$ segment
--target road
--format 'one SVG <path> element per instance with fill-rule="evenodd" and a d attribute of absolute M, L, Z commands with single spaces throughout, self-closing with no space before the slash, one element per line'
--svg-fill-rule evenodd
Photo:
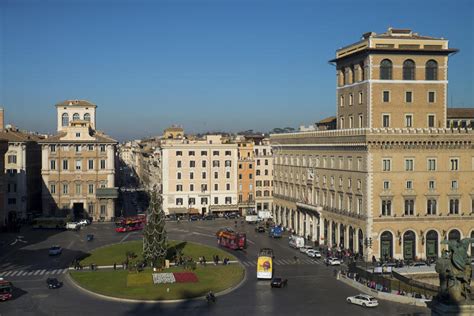
<path fill-rule="evenodd" d="M 172 304 L 125 303 L 100 299 L 77 289 L 69 282 L 64 271 L 73 258 L 89 252 L 96 247 L 119 242 L 140 239 L 141 233 L 118 234 L 114 232 L 112 224 L 104 223 L 96 223 L 79 232 L 49 232 L 29 230 L 21 233 L 27 242 L 10 246 L 11 241 L 15 240 L 16 236 L 0 235 L 3 241 L 1 251 L 7 255 L 0 257 L 0 275 L 10 274 L 4 278 L 11 280 L 18 289 L 14 300 L 0 303 L 0 315 L 136 315 L 239 315 L 430 315 L 429 309 L 381 301 L 379 308 L 367 309 L 346 303 L 345 298 L 359 292 L 334 278 L 332 268 L 328 268 L 319 260 L 313 260 L 289 247 L 287 238 L 273 239 L 264 234 L 257 234 L 251 225 L 239 224 L 239 229 L 247 232 L 249 242 L 246 251 L 231 252 L 240 259 L 246 270 L 246 279 L 241 287 L 224 296 L 219 297 L 216 303 L 209 306 L 204 300 L 193 300 Z M 167 222 L 168 238 L 197 242 L 216 247 L 215 233 L 218 228 L 235 225 L 233 221 L 218 220 L 198 222 Z M 288 287 L 281 289 L 271 289 L 268 281 L 256 281 L 256 261 L 258 252 L 261 247 L 271 247 L 275 254 L 275 275 L 288 278 Z M 45 280 L 51 275 L 65 281 L 64 287 L 58 290 L 47 290 Z M 63 254 L 56 258 L 48 256 L 47 249 L 55 243 L 66 249 Z M 84 241 L 87 233 L 92 233 L 96 236 L 93 242 Z M 299 258 L 298 263 L 294 259 L 294 255 Z"/>

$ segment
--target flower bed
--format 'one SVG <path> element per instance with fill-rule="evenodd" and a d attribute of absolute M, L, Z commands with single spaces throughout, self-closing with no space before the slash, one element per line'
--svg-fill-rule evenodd
<path fill-rule="evenodd" d="M 173 273 L 176 281 L 178 283 L 193 283 L 198 282 L 198 279 L 195 273 L 191 272 L 175 272 L 177 273 Z"/>
<path fill-rule="evenodd" d="M 175 283 L 176 281 L 174 276 L 173 273 L 153 273 L 152 275 L 153 279 L 153 283 L 156 284 Z"/>

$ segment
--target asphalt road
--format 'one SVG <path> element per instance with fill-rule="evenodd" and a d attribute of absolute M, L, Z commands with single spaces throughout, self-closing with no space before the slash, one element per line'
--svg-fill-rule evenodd
<path fill-rule="evenodd" d="M 153 303 L 126 303 L 101 299 L 79 290 L 68 281 L 65 269 L 76 256 L 87 253 L 94 248 L 113 243 L 142 238 L 140 233 L 119 234 L 114 232 L 112 224 L 96 223 L 79 232 L 55 232 L 28 230 L 18 234 L 0 235 L 0 276 L 9 273 L 5 278 L 12 281 L 16 287 L 15 299 L 0 303 L 0 315 L 136 315 L 240 315 L 408 315 L 431 315 L 429 309 L 382 301 L 375 309 L 367 309 L 344 302 L 347 296 L 358 294 L 356 290 L 335 279 L 333 275 L 333 268 L 328 268 L 319 260 L 313 260 L 289 247 L 287 238 L 273 239 L 264 234 L 255 233 L 253 225 L 239 224 L 238 228 L 247 232 L 248 240 L 248 247 L 245 252 L 241 251 L 231 252 L 240 259 L 246 270 L 246 279 L 242 286 L 228 294 L 218 297 L 217 302 L 209 306 L 205 300 L 192 300 L 173 304 Z M 169 238 L 197 242 L 216 247 L 215 232 L 224 226 L 234 227 L 234 221 L 219 220 L 215 221 L 167 223 Z M 263 247 L 273 248 L 275 255 L 275 275 L 288 278 L 288 287 L 281 289 L 271 289 L 268 281 L 256 281 L 256 262 L 258 251 Z M 54 276 L 66 283 L 60 290 L 48 290 L 45 281 L 48 276 Z M 48 256 L 48 248 L 54 244 L 61 245 L 65 249 L 62 255 L 56 258 Z M 96 238 L 91 242 L 85 241 L 85 235 L 92 232 Z M 20 234 L 26 243 L 18 241 L 12 245 Z M 298 264 L 294 260 L 295 255 L 299 257 Z"/>

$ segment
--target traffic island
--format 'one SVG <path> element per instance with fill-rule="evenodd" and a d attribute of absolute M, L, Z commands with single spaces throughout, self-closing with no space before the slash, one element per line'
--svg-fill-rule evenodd
<path fill-rule="evenodd" d="M 227 258 L 232 262 L 236 262 L 236 258 L 228 253 L 216 248 L 194 243 L 174 241 L 170 242 L 169 251 L 171 258 L 177 249 L 181 256 L 194 264 L 188 264 L 170 267 L 166 269 L 155 270 L 146 267 L 137 269 L 130 261 L 127 269 L 119 268 L 115 269 L 111 268 L 115 264 L 124 262 L 127 256 L 133 253 L 137 258 L 141 257 L 141 241 L 134 241 L 101 248 L 94 251 L 91 255 L 80 262 L 83 267 L 92 264 L 100 266 L 106 266 L 110 268 L 93 270 L 87 269 L 70 271 L 70 276 L 77 285 L 91 292 L 114 298 L 138 300 L 153 300 L 160 301 L 189 299 L 203 296 L 210 291 L 217 293 L 236 287 L 243 279 L 245 275 L 245 269 L 239 264 L 233 263 L 224 265 L 222 259 Z M 212 262 L 212 258 L 217 255 L 221 259 L 217 265 Z M 198 262 L 204 257 L 206 258 L 206 264 Z"/>

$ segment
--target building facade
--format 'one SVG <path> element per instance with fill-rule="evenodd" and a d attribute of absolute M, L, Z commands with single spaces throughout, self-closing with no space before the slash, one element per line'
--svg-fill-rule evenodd
<path fill-rule="evenodd" d="M 4 206 L 6 202 L 5 195 L 6 195 L 5 184 L 7 176 L 4 171 L 5 155 L 8 149 L 8 141 L 0 139 L 0 206 L 2 206 L 0 209 L 0 229 L 3 229 L 8 223 L 8 215 Z M 2 110 L 0 113 L 4 114 Z"/>
<path fill-rule="evenodd" d="M 337 51 L 335 60 L 337 75 L 337 130 L 281 134 L 271 135 L 274 151 L 274 216 L 277 222 L 318 244 L 348 249 L 361 254 L 366 258 L 402 258 L 410 260 L 440 256 L 442 249 L 440 242 L 445 239 L 457 239 L 474 236 L 474 135 L 472 130 L 446 130 L 447 57 L 456 50 L 448 48 L 447 40 L 420 36 L 408 30 L 391 30 L 381 35 L 365 33 L 362 40 Z"/>
<path fill-rule="evenodd" d="M 253 147 L 254 149 L 254 142 L 245 138 L 236 141 L 238 148 L 238 174 L 237 178 L 238 184 L 238 195 L 239 213 L 242 215 L 253 214 L 255 211 L 255 164 Z"/>
<path fill-rule="evenodd" d="M 71 214 L 77 218 L 88 216 L 94 220 L 110 221 L 115 217 L 115 201 L 118 195 L 118 190 L 115 184 L 115 157 L 117 141 L 95 130 L 96 105 L 84 100 L 67 100 L 56 105 L 58 120 L 58 134 L 40 141 L 42 153 L 42 196 L 43 214 L 48 215 L 62 215 Z"/>
<path fill-rule="evenodd" d="M 254 147 L 255 173 L 255 199 L 257 213 L 259 211 L 271 211 L 273 202 L 273 161 L 272 148 L 268 139 L 264 139 L 256 144 Z"/>
<path fill-rule="evenodd" d="M 447 128 L 465 128 L 474 129 L 474 108 L 447 108 Z"/>
<path fill-rule="evenodd" d="M 208 135 L 201 139 L 190 140 L 186 139 L 167 139 L 162 141 L 162 167 L 163 207 L 166 214 L 188 214 L 192 213 L 199 214 L 234 212 L 238 212 L 237 182 L 238 148 L 236 143 L 223 142 L 220 135 Z"/>

